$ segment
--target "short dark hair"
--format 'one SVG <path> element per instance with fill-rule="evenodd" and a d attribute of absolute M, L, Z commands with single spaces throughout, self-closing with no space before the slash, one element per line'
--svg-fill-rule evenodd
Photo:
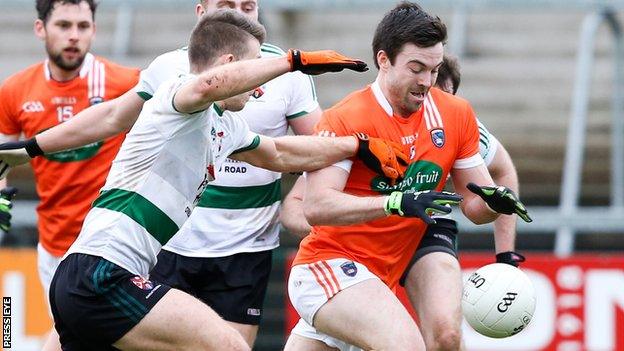
<path fill-rule="evenodd" d="M 193 30 L 190 39 L 188 51 L 189 61 L 194 70 L 201 70 L 212 64 L 219 55 L 230 53 L 239 58 L 246 54 L 248 40 L 254 38 L 263 44 L 266 34 L 264 26 L 257 22 L 231 9 L 221 9 L 212 13 L 206 14 L 202 17 Z"/>
<path fill-rule="evenodd" d="M 449 55 L 445 55 L 443 59 L 443 63 L 439 69 L 437 79 L 437 81 L 442 82 L 447 81 L 445 80 L 450 79 L 453 85 L 453 94 L 456 94 L 459 87 L 461 81 L 461 77 L 460 66 L 457 58 L 453 56 Z"/>
<path fill-rule="evenodd" d="M 419 47 L 424 48 L 433 46 L 441 42 L 444 43 L 447 37 L 447 30 L 445 24 L 441 21 L 439 17 L 433 17 L 423 10 L 418 4 L 407 1 L 403 1 L 393 9 L 387 13 L 378 25 L 375 32 L 372 44 L 374 63 L 378 69 L 377 53 L 382 50 L 387 54 L 391 64 L 394 64 L 395 59 L 406 43 L 412 43 Z"/>
<path fill-rule="evenodd" d="M 82 2 L 86 2 L 89 6 L 92 13 L 92 19 L 95 20 L 95 15 L 96 9 L 98 4 L 93 0 L 36 0 L 36 8 L 38 15 L 38 19 L 46 23 L 56 3 L 67 4 L 72 4 L 77 5 Z"/>

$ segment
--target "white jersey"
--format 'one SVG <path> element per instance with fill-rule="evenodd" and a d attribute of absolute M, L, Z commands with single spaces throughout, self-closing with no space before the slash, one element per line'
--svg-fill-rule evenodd
<path fill-rule="evenodd" d="M 140 116 L 127 136 L 112 166 L 106 182 L 86 218 L 80 235 L 67 254 L 83 253 L 102 257 L 133 273 L 146 277 L 156 262 L 156 256 L 162 247 L 179 229 L 186 222 L 208 182 L 214 179 L 214 170 L 219 168 L 228 156 L 238 150 L 255 148 L 259 143 L 259 136 L 251 132 L 245 121 L 234 113 L 223 112 L 214 104 L 205 110 L 190 114 L 179 113 L 174 109 L 173 98 L 179 87 L 188 82 L 192 76 L 186 75 L 162 84 L 151 99 L 144 106 Z"/>
<path fill-rule="evenodd" d="M 207 186 L 198 205 L 180 231 L 162 248 L 181 255 L 193 257 L 221 257 L 243 252 L 253 252 L 269 250 L 279 246 L 279 224 L 278 215 L 281 199 L 281 173 L 273 172 L 228 158 L 217 171 L 216 181 Z M 238 113 L 247 121 L 252 132 L 273 137 L 287 135 L 288 120 L 310 113 L 318 107 L 313 83 L 310 77 L 299 72 L 292 72 L 276 78 L 266 83 L 256 90 L 243 110 Z M 170 70 L 174 75 L 189 67 L 182 67 L 178 61 L 187 62 L 185 50 L 179 50 L 159 57 L 141 77 L 140 89 L 145 92 L 157 83 L 156 79 L 150 79 L 149 70 L 159 71 Z M 262 57 L 273 57 L 285 55 L 282 50 L 269 44 L 262 44 L 261 49 Z M 163 70 L 158 69 L 158 65 L 164 65 Z M 155 73 L 160 78 L 163 73 Z"/>
<path fill-rule="evenodd" d="M 497 151 L 499 141 L 491 134 L 483 124 L 477 119 L 478 130 L 480 134 L 479 143 L 479 152 L 482 158 L 484 159 L 486 166 L 489 166 L 492 162 Z"/>

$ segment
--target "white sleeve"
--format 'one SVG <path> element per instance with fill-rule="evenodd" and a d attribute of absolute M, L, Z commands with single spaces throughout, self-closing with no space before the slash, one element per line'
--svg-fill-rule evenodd
<path fill-rule="evenodd" d="M 230 113 L 230 134 L 232 138 L 232 143 L 231 154 L 252 150 L 258 147 L 260 143 L 260 139 L 259 135 L 251 131 L 249 126 L 245 119 L 234 113 Z"/>
<path fill-rule="evenodd" d="M 477 118 L 477 122 L 480 136 L 479 137 L 479 152 L 481 156 L 485 162 L 486 166 L 489 166 L 493 160 L 497 150 L 498 146 L 498 141 Z"/>
<path fill-rule="evenodd" d="M 311 76 L 298 72 L 289 73 L 289 90 L 290 94 L 286 111 L 286 118 L 291 119 L 299 117 L 307 114 L 318 108 L 319 105 L 317 99 L 315 86 Z"/>
<path fill-rule="evenodd" d="M 176 110 L 174 104 L 173 99 L 180 88 L 191 81 L 195 77 L 191 75 L 188 75 L 175 79 L 168 80 L 160 84 L 153 97 L 153 108 L 156 115 L 167 115 L 172 114 L 191 115 L 187 113 L 182 113 Z"/>
<path fill-rule="evenodd" d="M 140 97 L 147 101 L 153 97 L 161 84 L 168 80 L 179 77 L 182 74 L 187 74 L 189 65 L 187 54 L 185 49 L 178 50 L 169 52 L 159 56 L 151 62 L 147 68 L 141 71 L 139 81 L 135 87 L 134 90 Z"/>

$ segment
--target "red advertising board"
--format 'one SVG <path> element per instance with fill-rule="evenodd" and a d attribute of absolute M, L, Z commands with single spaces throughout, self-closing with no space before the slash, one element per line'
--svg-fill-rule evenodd
<path fill-rule="evenodd" d="M 576 255 L 569 258 L 560 258 L 546 254 L 531 254 L 521 268 L 528 274 L 535 287 L 537 301 L 535 314 L 529 327 L 517 335 L 506 339 L 491 339 L 477 333 L 464 323 L 464 337 L 467 349 L 473 351 L 531 351 L 535 350 L 554 351 L 609 351 L 624 350 L 624 256 L 602 255 Z M 465 254 L 461 256 L 461 263 L 464 274 L 468 275 L 481 266 L 492 262 L 492 255 Z M 298 319 L 297 314 L 288 301 L 286 315 L 287 335 Z M 404 304 L 408 305 L 404 292 L 400 291 L 399 295 Z"/>

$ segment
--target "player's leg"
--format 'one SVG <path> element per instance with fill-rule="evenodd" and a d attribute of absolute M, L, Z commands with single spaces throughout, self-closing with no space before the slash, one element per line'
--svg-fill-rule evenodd
<path fill-rule="evenodd" d="M 405 288 L 411 303 L 419 316 L 421 331 L 424 337 L 427 350 L 459 350 L 463 349 L 461 333 L 461 271 L 456 256 L 456 225 L 454 221 L 438 219 L 438 225 L 429 227 L 416 253 L 413 263 L 409 269 L 405 281 Z"/>
<path fill-rule="evenodd" d="M 37 244 L 37 262 L 40 281 L 44 290 L 45 299 L 48 303 L 49 307 L 49 291 L 52 278 L 61 260 L 61 257 L 57 257 L 48 252 L 41 244 Z M 51 329 L 42 348 L 42 351 L 60 351 L 61 347 L 58 334 L 54 328 Z"/>
<path fill-rule="evenodd" d="M 205 304 L 188 294 L 176 289 L 170 289 L 156 304 L 141 321 L 112 345 L 121 350 L 251 350 L 238 332 L 233 329 L 211 309 Z"/>
<path fill-rule="evenodd" d="M 205 304 L 193 297 L 179 290 L 171 289 L 166 285 L 146 280 L 127 271 L 100 257 L 81 254 L 72 254 L 62 261 L 53 280 L 50 293 L 52 310 L 61 342 L 67 350 L 81 349 L 98 350 L 109 350 L 113 347 L 123 350 L 246 350 L 250 349 L 241 336 Z"/>
<path fill-rule="evenodd" d="M 286 343 L 284 351 L 296 350 L 317 351 L 345 351 L 347 344 L 329 336 L 321 334 L 317 330 L 302 319 L 301 318 L 291 332 Z"/>
<path fill-rule="evenodd" d="M 288 338 L 287 342 L 285 346 L 284 351 L 295 350 L 320 351 L 341 351 L 337 348 L 328 346 L 327 344 L 321 341 L 314 339 L 301 336 L 297 334 L 291 334 Z"/>
<path fill-rule="evenodd" d="M 403 350 L 408 351 L 425 350 L 425 346 L 421 335 L 414 321 L 390 289 L 378 279 L 369 279 L 341 291 L 320 308 L 314 319 L 314 325 L 317 330 L 367 350 Z"/>
<path fill-rule="evenodd" d="M 389 288 L 361 264 L 344 259 L 334 259 L 305 265 L 299 265 L 292 268 L 288 284 L 290 298 L 301 317 L 321 335 L 315 339 L 323 341 L 326 335 L 363 349 L 382 350 L 425 350 L 424 343 L 416 324 L 396 297 Z"/>

